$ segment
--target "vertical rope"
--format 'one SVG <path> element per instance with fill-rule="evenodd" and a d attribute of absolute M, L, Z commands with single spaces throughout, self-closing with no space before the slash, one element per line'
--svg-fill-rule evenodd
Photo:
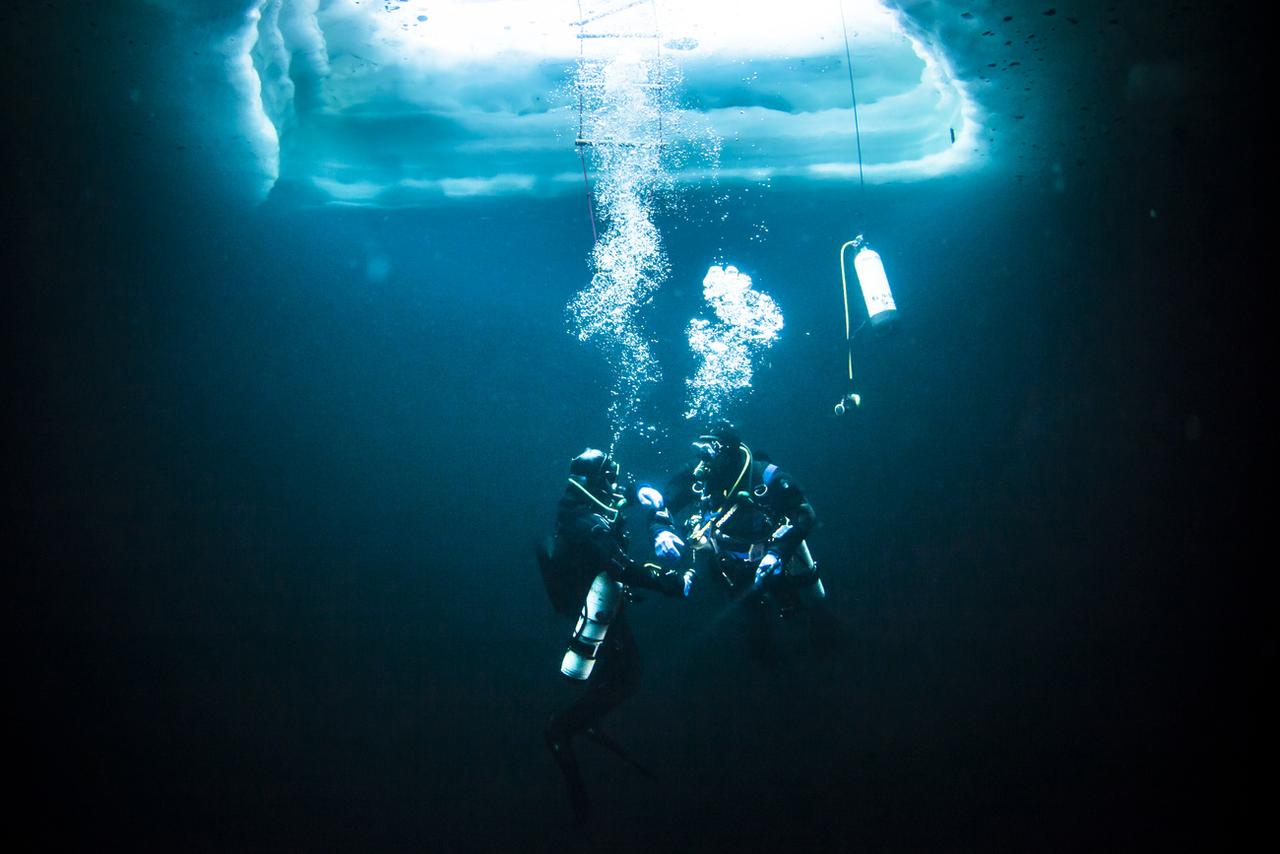
<path fill-rule="evenodd" d="M 846 61 L 852 100 L 860 186 L 860 191 L 865 194 L 865 184 L 863 174 L 863 163 L 860 139 L 860 130 L 858 116 L 851 51 L 843 5 L 843 0 L 839 0 L 839 4 L 846 57 Z"/>
<path fill-rule="evenodd" d="M 598 240 L 598 236 L 585 157 L 584 146 L 575 141 L 580 158 L 584 182 L 586 201 L 593 238 L 593 246 Z M 584 114 L 585 110 L 584 95 L 581 86 L 581 76 L 579 76 L 578 92 L 579 108 L 579 124 L 577 140 L 584 140 Z M 579 75 L 585 63 L 585 53 L 583 39 L 579 38 Z M 577 0 L 579 22 L 584 19 L 581 0 Z"/>
<path fill-rule="evenodd" d="M 847 242 L 840 247 L 840 262 L 845 324 L 849 392 L 837 406 L 836 412 L 843 412 L 846 401 L 851 402 L 856 408 L 861 400 L 855 391 L 852 352 L 852 339 L 856 337 L 857 331 L 851 333 L 847 291 L 847 283 L 845 263 L 845 252 L 848 247 L 860 245 L 861 235 L 854 240 Z M 838 0 L 846 56 L 846 60 L 853 111 L 859 182 L 859 205 L 865 204 L 865 184 L 859 122 L 851 47 L 843 4 L 843 0 Z"/>
<path fill-rule="evenodd" d="M 662 46 L 661 33 L 656 0 L 651 0 L 651 6 L 654 22 L 654 32 L 656 36 L 656 63 L 655 70 L 659 76 L 662 72 Z M 658 103 L 658 143 L 661 148 L 663 138 L 663 130 L 661 104 L 662 94 L 665 90 L 656 88 Z M 663 85 L 660 76 L 657 84 Z"/>
<path fill-rule="evenodd" d="M 660 163 L 663 155 L 663 135 L 662 102 L 665 90 L 659 87 L 664 85 L 662 75 L 662 40 L 656 0 L 650 0 L 655 36 L 655 56 L 654 77 L 651 82 L 656 83 L 659 88 L 653 89 L 657 115 L 657 156 Z M 651 206 L 657 191 L 656 186 L 651 186 L 649 193 L 649 203 Z"/>
<path fill-rule="evenodd" d="M 584 95 L 581 85 L 581 78 L 579 77 L 578 93 L 579 109 L 579 123 L 577 139 L 583 139 L 584 119 Z M 579 49 L 579 68 L 580 72 L 585 60 L 584 44 L 581 35 L 581 27 L 579 27 L 578 39 Z M 579 12 L 579 21 L 583 21 L 582 5 L 580 0 L 578 0 L 577 4 Z"/>
<path fill-rule="evenodd" d="M 598 235 L 596 226 L 589 182 L 588 177 L 584 151 L 583 150 L 584 146 L 577 146 L 582 167 L 587 207 L 593 236 L 593 244 L 598 241 Z"/>

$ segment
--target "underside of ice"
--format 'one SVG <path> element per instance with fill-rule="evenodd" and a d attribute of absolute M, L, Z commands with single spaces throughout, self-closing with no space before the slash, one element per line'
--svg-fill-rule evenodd
<path fill-rule="evenodd" d="M 217 91 L 191 93 L 211 109 L 195 111 L 188 122 L 229 123 L 243 145 L 222 147 L 211 156 L 243 160 L 218 171 L 244 174 L 248 195 L 263 198 L 273 193 L 309 202 L 396 206 L 464 196 L 523 194 L 545 195 L 581 191 L 582 177 L 574 147 L 580 122 L 572 81 L 580 59 L 605 59 L 624 49 L 660 58 L 679 70 L 680 83 L 670 94 L 669 127 L 668 146 L 701 147 L 710 128 L 721 146 L 716 163 L 718 180 L 907 181 L 960 171 L 977 163 L 983 147 L 980 110 L 938 42 L 902 12 L 872 0 L 844 0 L 843 9 L 851 51 L 862 165 L 861 171 L 840 4 L 822 0 L 744 6 L 731 0 L 604 2 L 577 2 L 314 0 L 243 0 L 202 6 L 180 0 L 149 0 L 173 17 L 178 30 L 207 43 L 190 61 L 206 65 L 197 85 Z M 679 183 L 709 178 L 706 158 L 692 157 L 671 175 Z M 192 127 L 191 133 L 218 136 L 210 127 Z"/>

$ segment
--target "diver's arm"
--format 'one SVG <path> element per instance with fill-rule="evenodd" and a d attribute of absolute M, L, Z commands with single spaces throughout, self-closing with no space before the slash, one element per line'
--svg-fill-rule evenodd
<path fill-rule="evenodd" d="M 659 510 L 651 511 L 648 525 L 651 537 L 656 538 L 662 531 L 676 532 L 675 517 L 696 498 L 693 489 L 693 468 L 686 468 L 670 479 L 663 494 L 664 506 Z"/>
<path fill-rule="evenodd" d="M 656 506 L 651 508 L 648 526 L 655 556 L 662 562 L 668 565 L 678 564 L 682 560 L 685 543 L 675 531 L 675 521 L 670 506 L 663 497 Z M 685 503 L 681 494 L 682 488 L 678 486 L 675 490 L 667 490 L 677 496 L 677 508 Z"/>
<path fill-rule="evenodd" d="M 687 596 L 692 580 L 691 575 L 674 570 L 665 570 L 653 564 L 641 564 L 631 560 L 622 574 L 622 583 L 630 587 L 636 587 L 654 590 L 668 596 Z"/>
<path fill-rule="evenodd" d="M 608 573 L 612 580 L 626 583 L 623 576 L 633 562 L 623 549 L 610 523 L 602 517 L 592 513 L 581 537 L 589 552 L 591 564 L 599 567 Z"/>
<path fill-rule="evenodd" d="M 779 472 L 775 479 L 774 496 L 772 503 L 778 512 L 788 518 L 790 527 L 785 527 L 780 535 L 768 542 L 767 550 L 775 553 L 785 562 L 789 560 L 816 524 L 816 513 L 797 484 L 785 473 Z"/>
<path fill-rule="evenodd" d="M 623 549 L 614 535 L 611 526 L 600 518 L 590 531 L 590 544 L 598 559 L 598 563 L 611 579 L 627 586 L 655 590 L 669 596 L 686 596 L 692 579 L 674 570 L 665 571 L 655 564 L 642 564 L 630 557 Z"/>

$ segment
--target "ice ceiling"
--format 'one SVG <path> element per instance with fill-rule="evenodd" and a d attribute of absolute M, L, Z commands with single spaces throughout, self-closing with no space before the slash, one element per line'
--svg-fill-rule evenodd
<path fill-rule="evenodd" d="M 152 0 L 180 17 L 197 18 L 220 73 L 240 144 L 211 155 L 243 159 L 234 168 L 259 199 L 277 191 L 320 202 L 396 206 L 464 196 L 580 192 L 582 169 L 574 147 L 579 115 L 571 82 L 578 60 L 628 52 L 660 54 L 674 69 L 668 143 L 695 153 L 682 159 L 675 180 L 699 180 L 713 171 L 720 180 L 858 180 L 857 156 L 841 11 L 851 40 L 865 181 L 907 181 L 955 172 L 974 162 L 984 136 L 978 107 L 939 46 L 900 12 L 870 0 L 793 0 L 787 2 L 640 0 L 257 0 L 221 3 L 199 13 L 180 0 Z"/>

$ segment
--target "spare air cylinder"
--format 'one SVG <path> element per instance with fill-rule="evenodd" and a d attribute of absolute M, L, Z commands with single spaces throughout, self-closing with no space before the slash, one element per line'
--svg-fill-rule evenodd
<path fill-rule="evenodd" d="M 880 327 L 892 322 L 897 317 L 896 308 L 880 255 L 863 242 L 854 259 L 855 270 L 861 288 L 870 321 L 873 327 Z"/>
<path fill-rule="evenodd" d="M 599 648 L 604 639 L 611 621 L 616 614 L 623 600 L 623 584 L 610 579 L 607 573 L 601 573 L 595 577 L 588 592 L 576 627 L 562 661 L 561 672 L 572 679 L 585 680 L 591 675 Z"/>

